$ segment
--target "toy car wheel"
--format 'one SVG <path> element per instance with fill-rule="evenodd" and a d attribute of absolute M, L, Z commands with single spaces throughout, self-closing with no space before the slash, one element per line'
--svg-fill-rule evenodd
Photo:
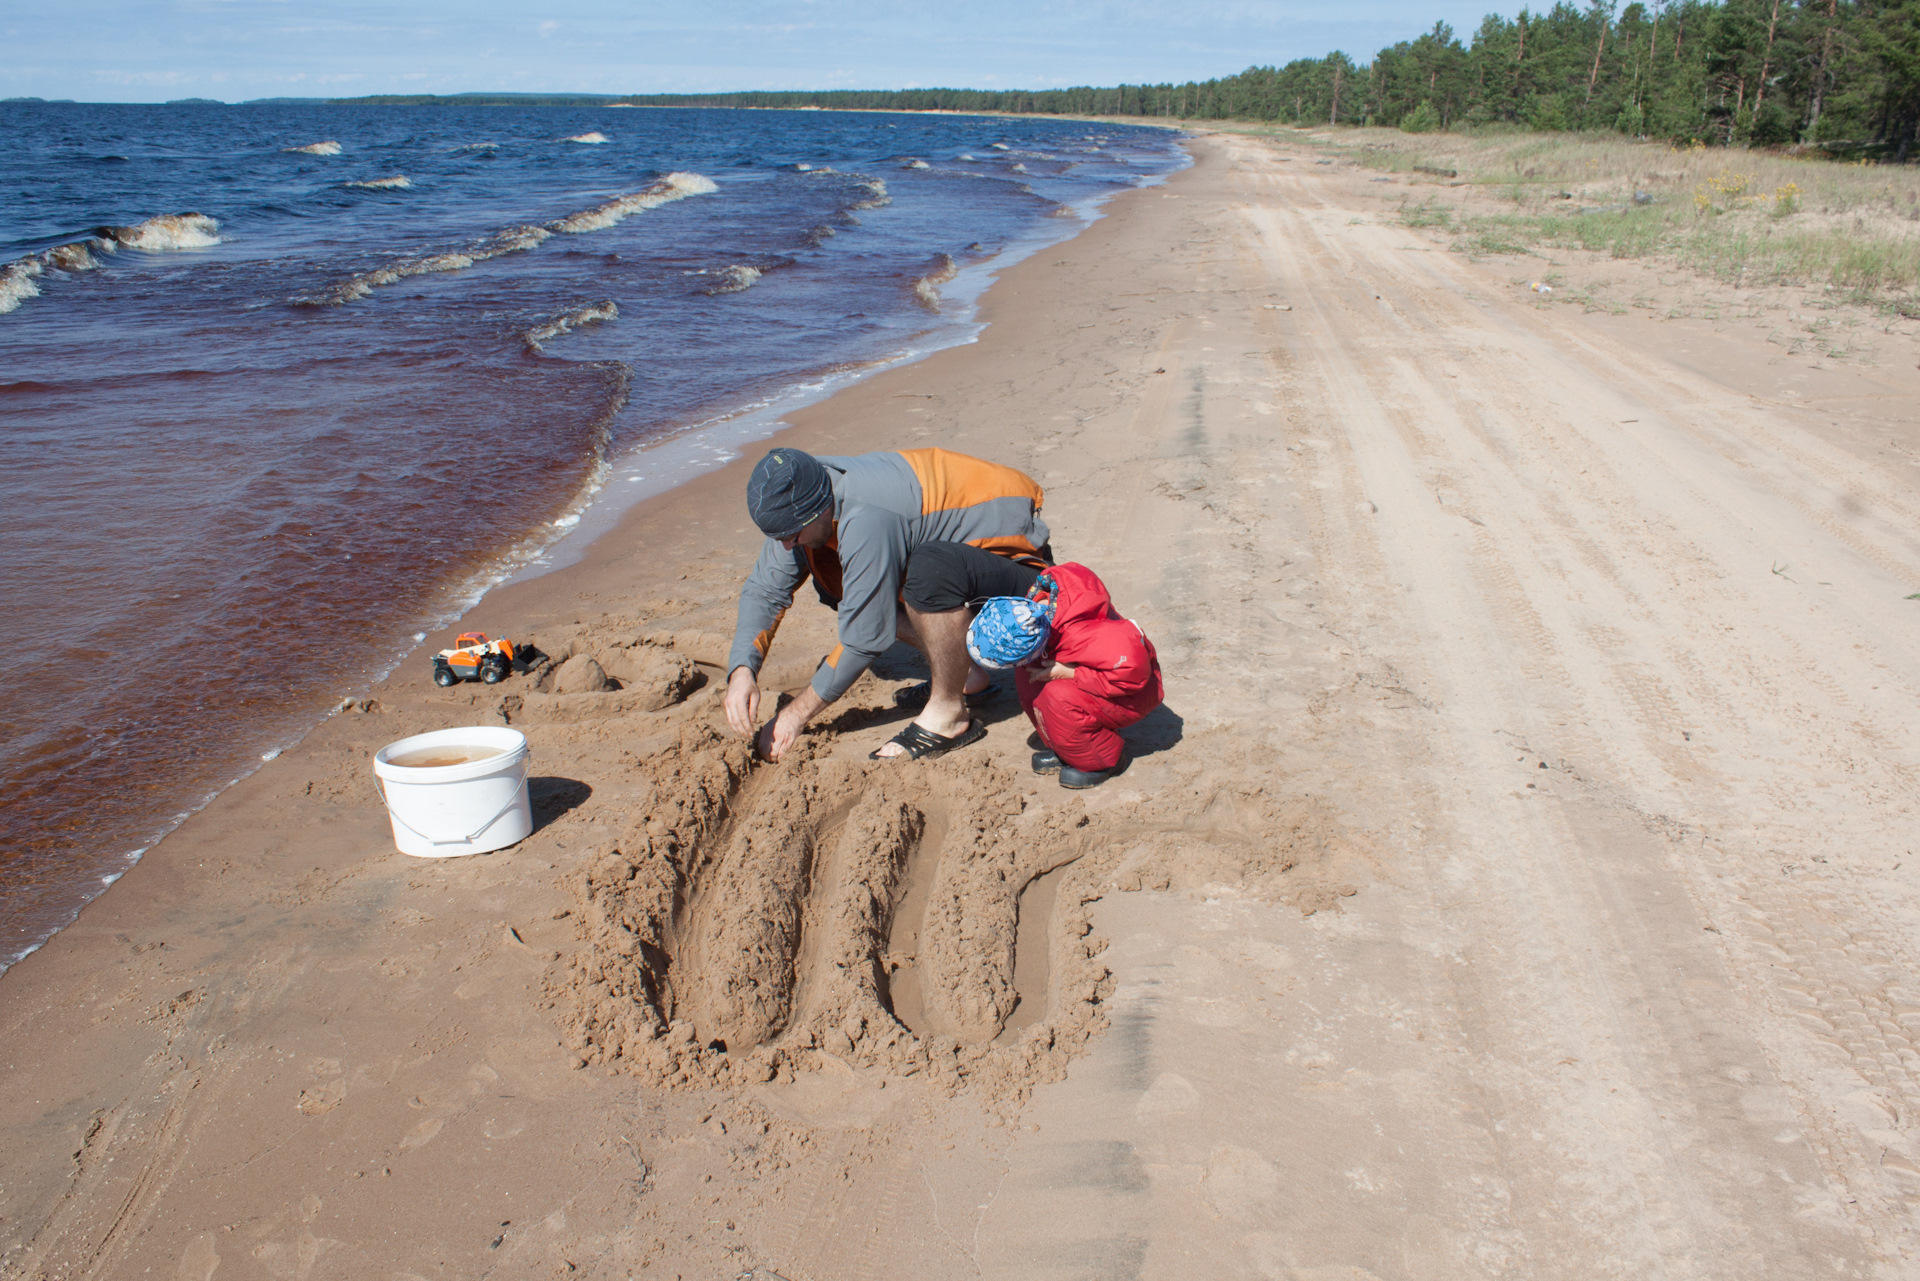
<path fill-rule="evenodd" d="M 458 678 L 448 665 L 435 665 L 433 672 L 433 679 L 436 685 L 443 687 L 451 687 L 457 683 Z"/>
<path fill-rule="evenodd" d="M 499 683 L 510 673 L 510 667 L 507 661 L 501 656 L 496 655 L 491 657 L 482 665 L 480 675 L 483 682 L 490 685 Z"/>

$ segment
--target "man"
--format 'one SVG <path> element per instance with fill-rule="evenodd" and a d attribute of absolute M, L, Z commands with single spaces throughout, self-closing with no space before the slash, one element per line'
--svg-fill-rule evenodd
<path fill-rule="evenodd" d="M 754 734 L 759 710 L 758 673 L 795 590 L 811 577 L 822 602 L 837 610 L 839 644 L 824 658 L 810 685 L 758 733 L 761 754 L 778 761 L 808 723 L 846 691 L 871 662 L 901 638 L 927 654 L 932 674 L 925 707 L 910 725 L 873 755 L 876 759 L 932 757 L 979 740 L 986 731 L 968 711 L 965 695 L 985 688 L 988 677 L 973 667 L 965 647 L 972 602 L 998 595 L 1022 595 L 1051 560 L 1048 528 L 1039 516 L 1044 491 L 1019 471 L 938 448 L 820 458 L 782 447 L 757 463 L 748 483 L 748 510 L 768 539 L 741 593 L 725 705 L 730 724 L 741 734 Z"/>

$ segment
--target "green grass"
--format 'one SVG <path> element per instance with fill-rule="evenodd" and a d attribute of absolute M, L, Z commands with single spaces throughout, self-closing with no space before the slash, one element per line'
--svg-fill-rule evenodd
<path fill-rule="evenodd" d="M 1435 228 L 1450 229 L 1453 224 L 1451 211 L 1430 200 L 1416 207 L 1403 207 L 1401 211 L 1401 220 L 1405 226 L 1419 228 Z"/>

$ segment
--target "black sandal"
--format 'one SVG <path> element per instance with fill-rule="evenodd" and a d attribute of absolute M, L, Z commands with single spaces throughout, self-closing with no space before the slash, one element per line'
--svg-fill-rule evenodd
<path fill-rule="evenodd" d="M 910 723 L 888 741 L 905 749 L 900 755 L 883 756 L 877 747 L 868 757 L 874 760 L 914 760 L 929 759 L 977 742 L 984 738 L 987 732 L 985 725 L 976 720 L 971 721 L 967 729 L 953 736 L 943 736 L 927 730 L 916 723 Z"/>
<path fill-rule="evenodd" d="M 894 696 L 895 706 L 916 709 L 926 706 L 931 694 L 931 682 L 927 681 L 896 690 Z M 1002 692 L 1002 686 L 997 683 L 991 683 L 982 690 L 963 695 L 965 705 L 970 709 L 984 707 Z"/>

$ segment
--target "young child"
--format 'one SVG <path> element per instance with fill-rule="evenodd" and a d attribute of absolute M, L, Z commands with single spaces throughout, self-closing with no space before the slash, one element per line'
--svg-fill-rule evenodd
<path fill-rule="evenodd" d="M 1032 757 L 1035 773 L 1058 772 L 1063 788 L 1094 788 L 1117 772 L 1125 743 L 1115 731 L 1137 722 L 1162 702 L 1162 678 L 1154 648 L 1137 625 L 1117 615 L 1103 582 L 1087 567 L 1070 562 L 1044 571 L 1026 596 L 989 598 L 968 629 L 968 650 L 975 663 L 987 669 L 1014 669 L 1018 695 L 1045 748 Z"/>

